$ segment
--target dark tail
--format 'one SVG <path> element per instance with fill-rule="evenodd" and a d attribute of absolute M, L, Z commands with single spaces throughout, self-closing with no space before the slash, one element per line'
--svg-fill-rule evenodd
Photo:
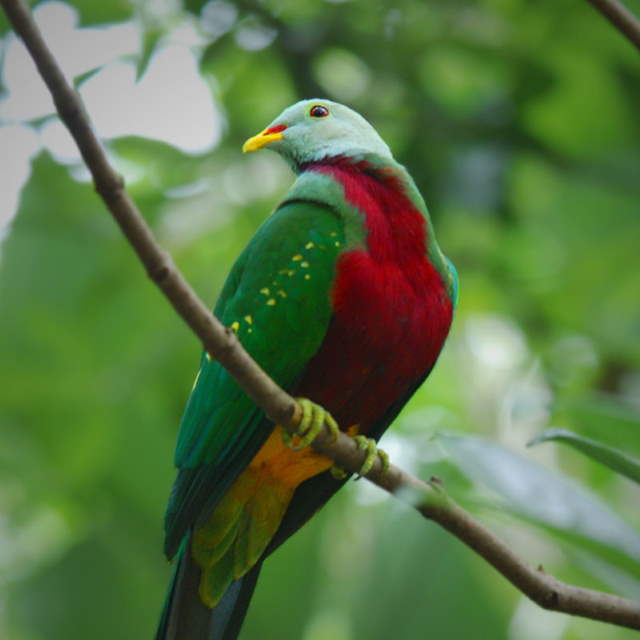
<path fill-rule="evenodd" d="M 189 543 L 184 543 L 177 555 L 175 570 L 172 577 L 156 635 L 154 640 L 236 640 L 243 622 L 261 569 L 261 561 L 244 576 L 231 584 L 218 604 L 212 609 L 203 604 L 199 597 L 198 590 L 200 579 L 200 570 L 191 557 L 190 547 Z"/>

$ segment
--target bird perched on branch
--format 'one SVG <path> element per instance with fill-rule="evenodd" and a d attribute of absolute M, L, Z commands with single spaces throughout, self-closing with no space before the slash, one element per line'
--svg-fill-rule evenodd
<path fill-rule="evenodd" d="M 375 443 L 433 368 L 449 331 L 457 293 L 456 271 L 438 246 L 424 201 L 406 170 L 393 159 L 390 150 L 370 124 L 353 110 L 328 100 L 304 100 L 288 108 L 265 129 L 244 144 L 245 153 L 267 147 L 282 155 L 298 177 L 273 214 L 265 221 L 232 267 L 214 311 L 218 319 L 235 331 L 243 346 L 277 383 L 299 399 L 304 415 L 299 437 L 288 437 L 279 426 L 272 425 L 220 364 L 205 354 L 181 423 L 175 459 L 178 472 L 166 512 L 166 555 L 175 561 L 175 571 L 160 622 L 156 640 L 232 640 L 237 637 L 264 559 L 310 518 L 346 481 L 331 469 L 333 463 L 307 446 L 324 423 L 353 435 L 369 451 L 366 466 L 376 457 Z"/>

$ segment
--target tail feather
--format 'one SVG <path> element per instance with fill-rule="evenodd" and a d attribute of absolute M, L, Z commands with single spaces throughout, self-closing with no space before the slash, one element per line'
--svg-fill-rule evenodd
<path fill-rule="evenodd" d="M 210 515 L 195 526 L 191 540 L 192 557 L 203 572 L 199 588 L 200 598 L 208 606 L 215 607 L 233 583 L 249 572 L 261 558 L 277 530 L 293 494 L 293 489 L 275 479 L 269 474 L 256 472 L 249 467 L 239 478 Z"/>
<path fill-rule="evenodd" d="M 263 563 L 259 562 L 245 575 L 231 584 L 214 610 L 217 619 L 211 633 L 209 640 L 236 640 L 238 636 L 248 609 L 258 578 Z"/>
<path fill-rule="evenodd" d="M 249 605 L 261 567 L 261 561 L 256 565 L 242 578 L 233 582 L 215 607 L 210 608 L 203 604 L 199 596 L 199 587 L 201 570 L 193 560 L 189 543 L 183 543 L 178 555 L 174 572 L 156 634 L 155 640 L 236 640 Z"/>
<path fill-rule="evenodd" d="M 256 584 L 262 562 L 270 552 L 270 545 L 281 543 L 283 536 L 276 542 L 273 537 L 280 530 L 297 487 L 306 480 L 329 468 L 331 461 L 310 450 L 295 452 L 283 443 L 281 428 L 277 427 L 247 468 L 235 479 L 232 486 L 226 490 L 213 509 L 191 523 L 191 529 L 178 549 L 177 565 L 155 640 L 236 640 Z M 170 551 L 176 546 L 176 536 L 168 535 Z M 169 520 L 174 518 L 170 510 Z"/>
<path fill-rule="evenodd" d="M 208 640 L 208 631 L 210 624 L 211 610 L 202 604 L 198 596 L 198 587 L 200 579 L 200 568 L 193 562 L 190 550 L 190 541 L 184 541 L 177 555 L 176 566 L 170 585 L 155 640 L 186 640 L 190 638 L 197 640 Z"/>

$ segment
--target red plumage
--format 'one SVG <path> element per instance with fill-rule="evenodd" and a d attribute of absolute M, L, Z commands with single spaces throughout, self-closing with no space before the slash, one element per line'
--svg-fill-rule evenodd
<path fill-rule="evenodd" d="M 353 164 L 338 162 L 312 164 L 304 169 L 328 174 L 342 185 L 346 200 L 354 207 L 364 213 L 363 223 L 366 229 L 366 247 L 344 252 L 338 260 L 336 281 L 331 295 L 334 317 L 320 350 L 310 362 L 295 393 L 312 399 L 331 412 L 343 429 L 359 423 L 361 432 L 367 433 L 390 406 L 405 396 L 432 368 L 447 336 L 452 318 L 452 304 L 441 276 L 427 258 L 427 240 L 425 219 L 403 192 L 402 187 L 394 178 L 363 163 Z"/>
<path fill-rule="evenodd" d="M 238 334 L 253 355 L 288 391 L 305 398 L 301 405 L 329 424 L 329 411 L 344 430 L 357 431 L 377 440 L 432 369 L 448 334 L 457 288 L 455 270 L 438 249 L 424 205 L 409 175 L 392 159 L 391 152 L 367 122 L 346 107 L 331 102 L 310 100 L 293 105 L 242 148 L 250 152 L 271 144 L 301 175 L 276 211 L 248 245 L 229 276 L 215 310 Z M 219 364 L 205 358 L 182 422 L 177 456 L 180 470 L 167 512 L 168 554 L 178 553 L 178 565 L 158 631 L 157 640 L 184 638 L 236 639 L 263 561 L 310 518 L 345 483 L 329 472 L 332 461 L 307 448 L 295 452 L 282 441 L 282 434 L 232 382 Z M 295 277 L 280 289 L 282 276 Z"/>

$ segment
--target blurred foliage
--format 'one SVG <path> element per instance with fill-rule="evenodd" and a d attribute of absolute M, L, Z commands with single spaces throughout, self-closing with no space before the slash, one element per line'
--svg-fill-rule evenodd
<path fill-rule="evenodd" d="M 565 429 L 552 428 L 544 431 L 529 442 L 526 446 L 533 446 L 545 442 L 553 441 L 565 443 L 593 459 L 640 484 L 640 460 L 631 457 L 619 450 L 608 446 Z"/>
<path fill-rule="evenodd" d="M 192 46 L 225 125 L 223 140 L 215 149 L 195 157 L 159 141 L 133 137 L 110 140 L 109 148 L 141 209 L 196 289 L 211 303 L 237 253 L 292 180 L 282 161 L 267 153 L 242 158 L 239 145 L 294 100 L 321 94 L 350 104 L 370 119 L 415 178 L 430 207 L 442 246 L 459 268 L 462 294 L 452 336 L 431 379 L 416 395 L 384 442 L 396 462 L 424 476 L 440 475 L 457 499 L 475 512 L 532 563 L 580 585 L 640 598 L 639 488 L 600 464 L 557 444 L 525 450 L 526 442 L 550 426 L 566 428 L 637 457 L 640 453 L 640 180 L 639 60 L 636 51 L 585 2 L 508 0 L 299 2 L 295 0 L 186 0 L 185 4 L 82 1 L 75 3 L 82 26 L 133 20 L 143 35 L 135 64 L 140 75 L 172 34 L 188 25 L 201 39 Z M 60 164 L 44 151 L 33 160 L 31 176 L 2 249 L 0 276 L 0 435 L 0 636 L 9 640 L 151 638 L 170 571 L 161 557 L 162 513 L 173 474 L 171 458 L 176 429 L 198 360 L 198 343 L 152 287 L 77 166 Z M 508 638 L 515 640 L 631 639 L 631 631 L 542 611 L 531 605 L 469 550 L 365 482 L 353 483 L 266 564 L 242 637 L 246 639 Z"/>

